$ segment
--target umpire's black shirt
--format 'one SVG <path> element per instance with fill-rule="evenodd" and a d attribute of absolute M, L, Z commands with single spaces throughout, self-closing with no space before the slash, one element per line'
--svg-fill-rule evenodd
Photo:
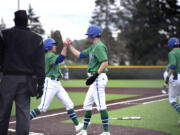
<path fill-rule="evenodd" d="M 44 83 L 45 73 L 45 68 L 44 51 L 42 43 L 42 37 L 33 32 L 28 28 L 20 26 L 15 26 L 15 27 L 1 31 L 0 32 L 0 70 L 2 70 L 3 74 L 6 75 L 6 74 L 11 75 L 15 74 L 16 75 L 36 75 L 38 80 L 39 85 L 41 85 Z"/>

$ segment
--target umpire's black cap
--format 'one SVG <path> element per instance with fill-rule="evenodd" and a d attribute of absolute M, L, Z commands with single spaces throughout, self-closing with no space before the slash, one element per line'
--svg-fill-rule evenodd
<path fill-rule="evenodd" d="M 28 18 L 27 14 L 25 10 L 19 10 L 15 12 L 15 19 L 27 19 Z"/>
<path fill-rule="evenodd" d="M 22 26 L 26 27 L 28 23 L 28 16 L 25 10 L 19 10 L 14 13 L 15 15 L 14 22 L 15 20 L 15 25 L 18 26 Z"/>

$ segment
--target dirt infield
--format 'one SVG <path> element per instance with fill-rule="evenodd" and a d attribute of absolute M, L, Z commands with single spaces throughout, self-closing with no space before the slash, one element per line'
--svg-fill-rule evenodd
<path fill-rule="evenodd" d="M 64 108 L 61 109 L 51 110 L 45 113 L 44 113 L 35 119 L 31 121 L 31 125 L 30 132 L 35 135 L 75 135 L 75 130 L 72 123 L 65 123 L 61 122 L 69 119 Z M 161 95 L 160 90 L 161 92 L 161 89 L 155 88 L 107 88 L 105 93 L 122 94 L 137 94 L 142 96 L 123 99 L 121 99 L 110 101 L 107 102 L 108 110 L 113 110 L 122 108 L 135 105 L 135 104 L 139 104 L 156 100 L 167 98 L 167 95 Z M 163 132 L 151 130 L 140 128 L 125 127 L 119 126 L 114 126 L 110 125 L 110 129 L 111 135 L 167 135 L 169 134 Z M 103 129 L 102 130 L 102 125 L 96 124 L 91 124 L 88 129 L 88 135 L 97 135 L 101 133 Z M 8 135 L 15 135 L 15 130 L 14 132 L 15 126 L 15 118 L 13 117 L 12 116 L 11 121 L 9 128 L 11 130 Z M 83 92 L 87 91 L 87 88 L 67 88 L 65 89 L 69 92 Z M 76 106 L 75 109 L 77 113 L 78 117 L 82 117 L 84 115 L 84 111 L 82 110 L 82 106 Z M 94 109 L 92 114 L 98 113 L 96 109 Z M 41 134 L 34 134 L 36 133 L 43 133 Z"/>

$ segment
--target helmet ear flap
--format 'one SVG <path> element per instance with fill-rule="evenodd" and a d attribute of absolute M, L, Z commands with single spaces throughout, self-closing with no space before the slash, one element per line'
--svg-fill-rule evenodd
<path fill-rule="evenodd" d="M 48 46 L 48 50 L 51 50 L 52 48 L 52 46 Z"/>

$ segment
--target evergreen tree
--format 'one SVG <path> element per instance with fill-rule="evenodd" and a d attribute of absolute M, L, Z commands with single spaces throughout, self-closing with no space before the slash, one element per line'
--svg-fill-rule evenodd
<path fill-rule="evenodd" d="M 114 62 L 114 61 L 118 61 L 118 60 L 117 56 L 118 58 L 118 49 L 119 51 L 118 47 L 119 48 L 117 43 L 113 37 L 112 38 L 112 33 L 110 29 L 109 28 L 105 28 L 103 31 L 101 39 L 106 46 L 107 46 L 108 50 L 109 64 L 113 64 Z M 117 60 L 116 59 L 117 57 Z"/>
<path fill-rule="evenodd" d="M 61 54 L 60 53 L 63 47 L 63 42 L 61 34 L 59 30 L 55 30 L 57 31 L 51 31 L 51 36 L 57 43 L 58 41 L 57 52 L 56 50 L 57 54 Z"/>
<path fill-rule="evenodd" d="M 102 28 L 103 28 L 102 40 L 105 44 L 107 46 L 109 53 L 108 51 L 109 60 L 110 64 L 113 64 L 114 58 L 116 59 L 117 58 L 115 61 L 118 61 L 118 50 L 119 49 L 118 45 L 116 41 L 113 37 L 113 36 L 112 32 L 114 23 L 113 21 L 116 14 L 115 13 L 115 12 L 117 9 L 116 3 L 115 5 L 116 0 L 96 0 L 95 3 L 95 9 L 93 13 L 92 20 L 91 19 L 90 23 L 93 24 L 100 26 Z"/>
<path fill-rule="evenodd" d="M 41 17 L 37 16 L 36 15 L 34 12 L 32 7 L 31 6 L 30 4 L 29 6 L 28 12 L 29 22 L 29 28 L 33 31 L 42 35 L 45 34 L 45 33 L 44 28 L 43 30 L 40 20 L 39 22 L 39 18 Z"/>
<path fill-rule="evenodd" d="M 117 7 L 116 8 L 115 0 L 96 0 L 95 3 L 95 9 L 93 13 L 92 19 L 90 23 L 93 24 L 103 27 L 107 28 L 110 27 L 110 26 L 112 23 L 114 12 L 115 12 Z"/>
<path fill-rule="evenodd" d="M 167 60 L 167 55 L 168 51 L 167 46 L 167 42 L 168 38 L 172 36 L 177 36 L 178 38 L 179 32 L 179 24 L 180 16 L 179 11 L 180 13 L 180 8 L 177 4 L 177 0 L 141 0 L 136 1 L 130 0 L 125 1 L 121 0 L 121 4 L 124 8 L 124 10 L 118 12 L 118 14 L 123 21 L 119 20 L 118 26 L 116 27 L 121 28 L 122 32 L 118 36 L 123 36 L 125 40 L 126 38 L 127 48 L 131 57 L 131 64 L 140 65 L 144 64 L 147 65 L 154 65 L 158 63 L 159 61 L 163 61 Z"/>

